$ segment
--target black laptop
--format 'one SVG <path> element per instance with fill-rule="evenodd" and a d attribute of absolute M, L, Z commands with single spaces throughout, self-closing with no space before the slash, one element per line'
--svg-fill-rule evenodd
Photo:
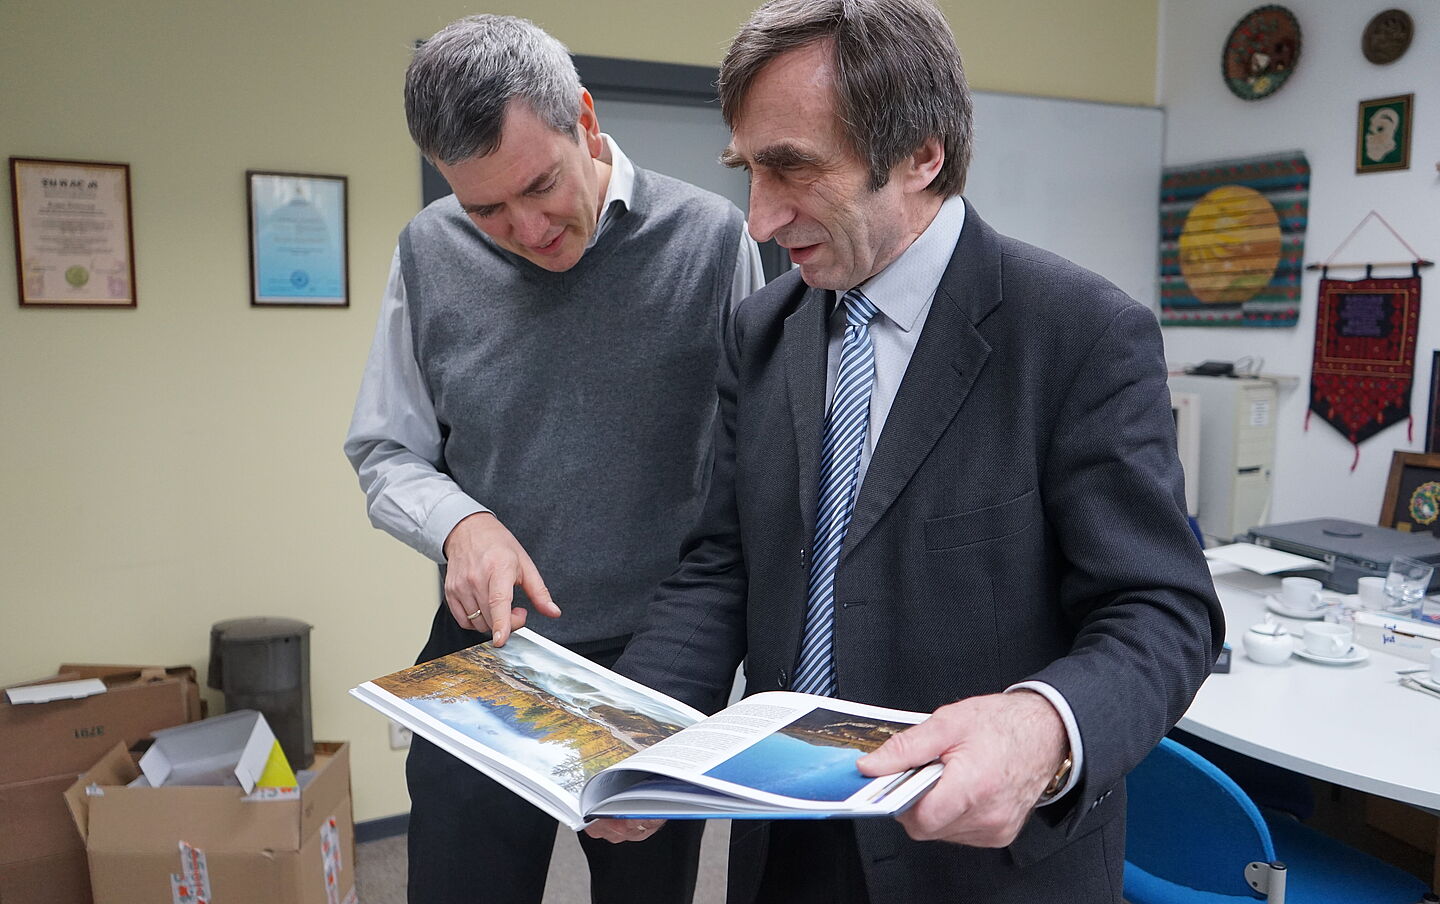
<path fill-rule="evenodd" d="M 1429 588 L 1432 592 L 1440 586 L 1440 539 L 1430 533 L 1408 532 L 1340 519 L 1316 519 L 1255 527 L 1249 531 L 1249 540 L 1255 544 L 1321 560 L 1329 566 L 1328 570 L 1312 572 L 1330 589 L 1344 593 L 1356 592 L 1358 577 L 1373 575 L 1386 576 L 1392 557 L 1403 555 L 1438 566 Z"/>

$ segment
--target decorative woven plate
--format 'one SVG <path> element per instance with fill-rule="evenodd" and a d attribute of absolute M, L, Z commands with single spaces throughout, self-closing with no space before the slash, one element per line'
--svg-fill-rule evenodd
<path fill-rule="evenodd" d="M 1374 16 L 1365 28 L 1362 38 L 1362 51 L 1367 60 L 1378 65 L 1389 64 L 1400 58 L 1410 46 L 1414 30 L 1413 19 L 1401 9 L 1388 9 Z"/>
<path fill-rule="evenodd" d="M 1229 90 L 1242 100 L 1258 100 L 1277 92 L 1294 71 L 1300 57 L 1302 41 L 1300 27 L 1294 15 L 1284 6 L 1270 5 L 1254 9 L 1238 22 L 1227 39 L 1221 61 L 1222 74 Z"/>

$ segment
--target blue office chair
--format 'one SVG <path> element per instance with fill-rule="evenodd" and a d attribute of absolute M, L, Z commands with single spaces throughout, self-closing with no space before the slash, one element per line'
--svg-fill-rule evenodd
<path fill-rule="evenodd" d="M 1244 792 L 1231 779 L 1204 758 L 1166 738 L 1127 779 L 1128 809 L 1124 898 L 1132 904 L 1251 904 L 1258 899 L 1277 904 L 1416 904 L 1429 890 L 1423 881 L 1388 864 L 1334 840 L 1281 814 L 1268 821 Z"/>
<path fill-rule="evenodd" d="M 1274 820 L 1277 810 L 1303 822 L 1311 818 L 1316 810 L 1315 794 L 1310 779 L 1284 768 L 1238 753 L 1175 727 L 1167 736 L 1217 767 L 1237 784 L 1245 795 L 1265 814 Z"/>

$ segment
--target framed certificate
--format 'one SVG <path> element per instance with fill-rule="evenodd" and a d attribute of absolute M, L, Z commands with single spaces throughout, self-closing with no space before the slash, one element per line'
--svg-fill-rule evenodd
<path fill-rule="evenodd" d="M 347 179 L 343 176 L 254 171 L 247 171 L 250 251 L 251 301 L 253 306 L 348 307 Z"/>
<path fill-rule="evenodd" d="M 137 305 L 128 164 L 11 157 L 10 164 L 20 306 L 133 307 Z"/>

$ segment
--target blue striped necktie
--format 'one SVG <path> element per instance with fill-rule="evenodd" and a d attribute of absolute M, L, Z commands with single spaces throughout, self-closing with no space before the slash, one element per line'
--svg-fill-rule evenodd
<path fill-rule="evenodd" d="M 857 288 L 844 295 L 846 325 L 837 381 L 821 449 L 819 487 L 815 537 L 811 562 L 805 629 L 793 689 L 799 692 L 832 696 L 836 688 L 833 647 L 835 573 L 855 501 L 859 466 L 868 428 L 871 396 L 875 378 L 875 355 L 868 325 L 878 310 Z"/>

